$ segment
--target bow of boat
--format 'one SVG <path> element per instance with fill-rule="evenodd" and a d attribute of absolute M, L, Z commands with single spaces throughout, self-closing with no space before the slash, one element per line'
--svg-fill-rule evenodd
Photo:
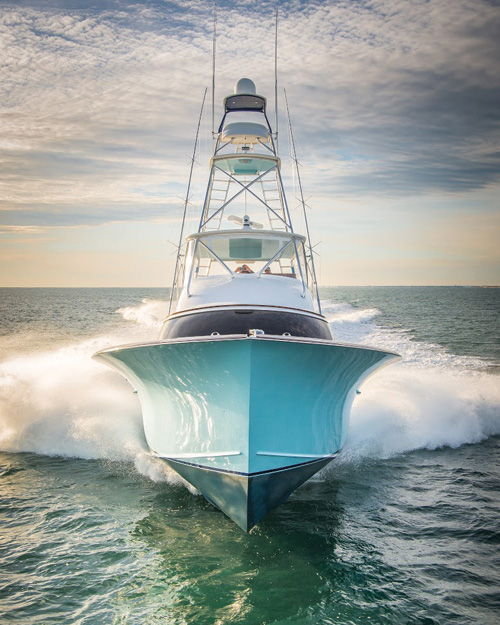
<path fill-rule="evenodd" d="M 264 335 L 234 336 L 196 337 L 115 347 L 98 352 L 94 357 L 123 374 L 138 392 L 142 407 L 146 439 L 153 452 L 221 509 L 247 532 L 269 511 L 287 499 L 296 488 L 329 462 L 342 447 L 347 433 L 350 408 L 358 387 L 366 377 L 399 356 L 381 350 L 323 340 Z"/>

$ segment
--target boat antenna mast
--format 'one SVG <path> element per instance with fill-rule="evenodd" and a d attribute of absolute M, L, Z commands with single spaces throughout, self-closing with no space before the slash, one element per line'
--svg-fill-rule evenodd
<path fill-rule="evenodd" d="M 276 150 L 278 150 L 278 16 L 279 0 L 276 0 L 275 23 L 275 36 L 274 57 L 275 89 L 275 130 L 275 134 Z"/>
<path fill-rule="evenodd" d="M 203 111 L 208 88 L 205 88 L 200 111 L 196 134 L 192 156 L 190 164 L 190 170 L 186 194 L 183 209 L 183 214 L 180 233 L 173 281 L 170 295 L 168 315 L 171 312 L 174 300 L 174 296 L 179 286 L 179 275 L 182 265 L 182 260 L 184 255 L 183 246 L 183 237 L 189 202 L 190 192 L 197 149 L 198 145 L 200 129 Z"/>
<path fill-rule="evenodd" d="M 216 135 L 215 132 L 215 86 L 216 64 L 216 56 L 217 16 L 217 5 L 216 0 L 214 0 L 213 7 L 213 25 L 212 60 L 212 140 L 215 140 Z"/>
<path fill-rule="evenodd" d="M 321 314 L 321 305 L 314 261 L 314 252 L 311 240 L 310 231 L 307 216 L 306 205 L 304 197 L 300 174 L 299 163 L 297 157 L 295 141 L 287 97 L 286 89 L 284 89 L 284 93 L 290 137 L 292 156 L 296 171 L 301 203 L 303 211 L 303 214 L 307 237 L 308 247 L 308 255 L 313 280 L 319 313 Z"/>

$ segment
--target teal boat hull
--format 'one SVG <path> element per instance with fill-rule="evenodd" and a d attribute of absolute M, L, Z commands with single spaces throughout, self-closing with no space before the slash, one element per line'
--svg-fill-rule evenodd
<path fill-rule="evenodd" d="M 269 511 L 284 502 L 297 487 L 326 465 L 343 446 L 347 434 L 350 410 L 357 389 L 364 379 L 380 367 L 398 358 L 396 354 L 374 349 L 321 340 L 284 337 L 234 335 L 174 340 L 117 347 L 98 352 L 94 357 L 112 367 L 126 377 L 137 392 L 141 403 L 146 439 L 151 450 L 247 532 Z"/>

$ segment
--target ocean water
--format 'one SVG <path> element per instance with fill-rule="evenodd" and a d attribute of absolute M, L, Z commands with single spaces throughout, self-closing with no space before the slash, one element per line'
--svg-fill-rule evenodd
<path fill-rule="evenodd" d="M 299 625 L 350 624 L 497 625 L 500 621 L 500 289 L 445 287 L 322 288 L 323 307 L 338 340 L 384 347 L 402 354 L 403 359 L 367 380 L 355 402 L 347 444 L 339 457 L 247 535 L 147 453 L 138 401 L 125 380 L 89 358 L 96 350 L 110 345 L 155 338 L 166 309 L 166 289 L 1 289 L 0 294 L 0 624 L 192 624 Z"/>

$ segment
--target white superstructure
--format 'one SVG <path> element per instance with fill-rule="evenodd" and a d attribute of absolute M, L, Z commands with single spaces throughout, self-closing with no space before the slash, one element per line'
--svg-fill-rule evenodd
<path fill-rule="evenodd" d="M 294 233 L 281 177 L 281 162 L 277 154 L 274 137 L 266 113 L 266 99 L 256 93 L 255 83 L 244 77 L 237 82 L 234 94 L 224 99 L 224 115 L 219 128 L 216 145 L 210 163 L 210 173 L 208 186 L 197 233 L 188 236 L 179 249 L 169 314 L 217 306 L 277 306 L 311 312 L 321 313 L 310 239 Z M 252 220 L 260 219 L 263 223 Z"/>

